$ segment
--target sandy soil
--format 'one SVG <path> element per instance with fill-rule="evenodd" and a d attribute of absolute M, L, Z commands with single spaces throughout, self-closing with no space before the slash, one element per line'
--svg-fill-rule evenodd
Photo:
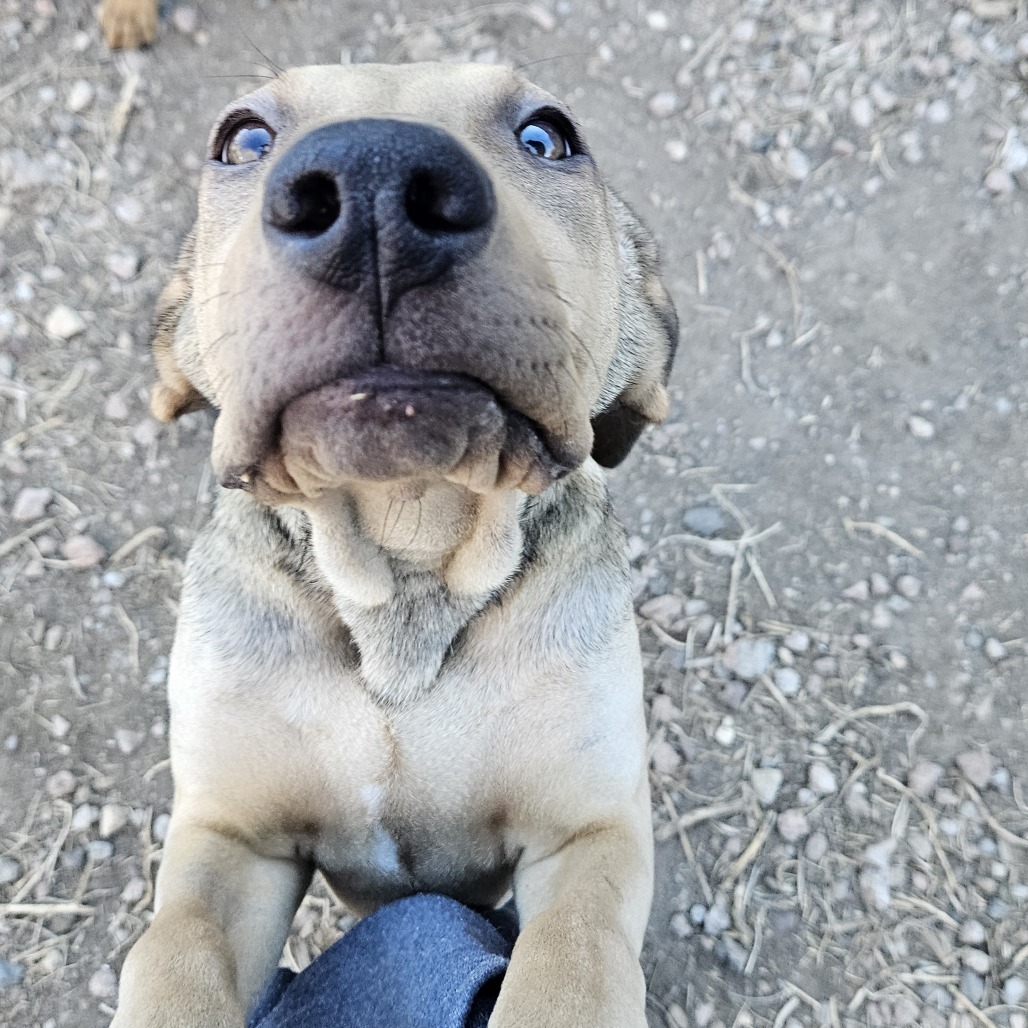
<path fill-rule="evenodd" d="M 1026 741 L 1028 357 L 1028 27 L 1025 0 L 908 3 L 747 0 L 645 4 L 622 0 L 564 0 L 454 8 L 432 3 L 217 0 L 165 12 L 155 49 L 117 58 L 104 49 L 87 1 L 0 0 L 0 941 L 0 1012 L 10 1027 L 107 1024 L 124 953 L 145 926 L 170 800 L 163 687 L 183 558 L 210 508 L 209 419 L 195 414 L 166 429 L 148 419 L 150 311 L 190 220 L 204 134 L 221 105 L 277 64 L 434 58 L 513 62 L 576 106 L 605 171 L 657 231 L 683 326 L 671 417 L 611 479 L 629 531 L 648 674 L 658 885 L 646 954 L 652 1026 L 1028 1025 L 1028 745 Z M 303 965 L 347 924 L 320 890 L 300 910 L 287 959 Z"/>

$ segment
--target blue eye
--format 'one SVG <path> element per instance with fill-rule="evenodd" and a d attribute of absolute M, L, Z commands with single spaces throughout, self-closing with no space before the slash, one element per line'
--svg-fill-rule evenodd
<path fill-rule="evenodd" d="M 242 122 L 233 128 L 223 141 L 220 159 L 223 163 L 236 165 L 257 161 L 266 155 L 271 149 L 274 139 L 274 134 L 268 126 L 256 120 Z"/>
<path fill-rule="evenodd" d="M 523 148 L 535 156 L 545 160 L 555 161 L 565 159 L 572 156 L 572 147 L 563 131 L 551 122 L 543 119 L 527 122 L 519 131 L 518 138 Z"/>

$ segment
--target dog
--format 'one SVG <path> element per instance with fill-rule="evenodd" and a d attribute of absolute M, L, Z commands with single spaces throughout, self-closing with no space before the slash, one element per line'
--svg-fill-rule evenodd
<path fill-rule="evenodd" d="M 113 49 L 134 49 L 153 42 L 157 32 L 158 10 L 158 0 L 103 0 L 97 12 L 102 32 L 109 47 Z"/>
<path fill-rule="evenodd" d="M 153 414 L 164 422 L 204 406 L 216 410 L 211 459 L 222 488 L 213 517 L 189 555 L 169 676 L 174 807 L 157 883 L 156 917 L 125 960 L 114 1028 L 238 1028 L 279 958 L 294 913 L 316 868 L 357 915 L 414 892 L 441 892 L 471 905 L 498 905 L 512 889 L 521 930 L 489 1024 L 494 1028 L 644 1028 L 645 988 L 639 958 L 652 895 L 653 855 L 640 654 L 623 536 L 601 470 L 621 462 L 645 427 L 667 416 L 666 383 L 679 329 L 650 235 L 602 179 L 572 114 L 557 100 L 507 68 L 424 64 L 296 68 L 229 106 L 213 129 L 194 228 L 157 307 Z"/>

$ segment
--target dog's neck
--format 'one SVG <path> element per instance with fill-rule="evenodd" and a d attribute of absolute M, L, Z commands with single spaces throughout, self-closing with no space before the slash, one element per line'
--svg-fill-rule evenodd
<path fill-rule="evenodd" d="M 279 508 L 280 519 L 292 528 L 295 539 L 307 535 L 315 564 L 359 650 L 362 676 L 370 692 L 384 702 L 408 701 L 432 685 L 454 640 L 519 568 L 523 548 L 520 515 L 527 497 L 516 491 L 479 494 L 446 482 L 415 491 L 377 484 L 336 491 L 297 511 Z"/>

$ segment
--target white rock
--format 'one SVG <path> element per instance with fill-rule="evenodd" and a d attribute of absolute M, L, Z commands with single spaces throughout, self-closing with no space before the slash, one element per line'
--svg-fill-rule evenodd
<path fill-rule="evenodd" d="M 758 800 L 762 806 L 769 807 L 775 802 L 784 780 L 783 772 L 777 768 L 755 768 L 751 774 L 750 781 Z"/>
<path fill-rule="evenodd" d="M 820 761 L 816 761 L 811 764 L 808 774 L 808 784 L 810 789 L 817 794 L 823 796 L 835 793 L 838 789 L 838 781 L 836 776 L 827 765 Z"/>
<path fill-rule="evenodd" d="M 67 109 L 73 113 L 80 113 L 87 109 L 93 101 L 95 94 L 94 88 L 87 80 L 79 79 L 74 82 L 69 90 L 66 103 Z"/>
<path fill-rule="evenodd" d="M 68 538 L 61 546 L 61 552 L 73 567 L 83 569 L 92 567 L 104 559 L 106 552 L 92 537 L 84 535 L 75 535 Z"/>
<path fill-rule="evenodd" d="M 108 398 L 105 404 L 104 413 L 108 419 L 118 421 L 125 420 L 128 416 L 129 412 L 126 404 L 120 393 L 112 393 Z"/>
<path fill-rule="evenodd" d="M 802 632 L 791 632 L 783 639 L 783 644 L 794 653 L 799 654 L 806 653 L 812 643 L 809 634 Z"/>
<path fill-rule="evenodd" d="M 91 995 L 98 999 L 112 999 L 117 995 L 118 987 L 117 977 L 110 965 L 104 964 L 89 978 L 88 989 Z"/>
<path fill-rule="evenodd" d="M 683 140 L 677 139 L 673 139 L 665 141 L 664 148 L 670 160 L 676 163 L 680 163 L 684 161 L 688 154 L 688 149 L 687 145 Z"/>
<path fill-rule="evenodd" d="M 809 176 L 811 169 L 810 161 L 806 154 L 797 148 L 789 147 L 784 154 L 784 167 L 787 174 L 795 181 L 802 181 Z"/>
<path fill-rule="evenodd" d="M 1023 1003 L 1028 992 L 1028 985 L 1023 978 L 1012 976 L 1004 982 L 1002 990 L 1002 998 L 1004 1003 L 1011 1006 L 1018 1007 Z"/>
<path fill-rule="evenodd" d="M 803 810 L 796 808 L 791 808 L 784 811 L 779 815 L 776 826 L 779 835 L 787 842 L 794 843 L 808 835 L 810 830 L 807 816 Z"/>
<path fill-rule="evenodd" d="M 873 123 L 874 119 L 874 107 L 870 99 L 864 95 L 856 98 L 851 102 L 850 109 L 850 115 L 851 119 L 857 127 L 865 129 L 869 128 Z"/>
<path fill-rule="evenodd" d="M 995 168 L 986 175 L 984 182 L 985 188 L 996 195 L 1008 194 L 1013 191 L 1015 184 L 1010 172 L 1003 168 Z"/>
<path fill-rule="evenodd" d="M 727 898 L 720 892 L 715 898 L 714 902 L 706 912 L 703 924 L 704 933 L 710 935 L 719 935 L 731 926 L 731 916 L 728 909 Z"/>
<path fill-rule="evenodd" d="M 775 656 L 775 645 L 770 639 L 745 637 L 734 641 L 726 647 L 722 659 L 724 666 L 739 678 L 748 681 L 756 680 L 770 668 Z"/>
<path fill-rule="evenodd" d="M 984 651 L 989 660 L 996 664 L 1006 658 L 1008 653 L 1006 646 L 996 638 L 991 637 L 986 640 L 984 647 Z"/>
<path fill-rule="evenodd" d="M 683 617 L 685 602 L 683 598 L 669 594 L 653 597 L 640 607 L 640 613 L 643 617 L 653 621 L 666 630 L 676 621 Z"/>
<path fill-rule="evenodd" d="M 46 332 L 57 339 L 68 340 L 82 333 L 86 329 L 86 324 L 81 314 L 65 305 L 58 305 L 47 315 L 44 325 Z"/>
<path fill-rule="evenodd" d="M 11 509 L 11 517 L 18 522 L 35 521 L 43 517 L 47 506 L 53 498 L 53 491 L 46 487 L 26 487 L 19 492 Z"/>
<path fill-rule="evenodd" d="M 937 124 L 942 124 L 949 121 L 951 116 L 951 109 L 949 103 L 944 99 L 939 99 L 930 103 L 925 111 L 925 116 L 930 123 Z"/>
<path fill-rule="evenodd" d="M 747 43 L 752 41 L 756 37 L 757 31 L 757 24 L 755 20 L 750 18 L 742 18 L 732 27 L 732 38 L 739 42 Z"/>
<path fill-rule="evenodd" d="M 117 747 L 122 754 L 128 756 L 136 751 L 145 737 L 144 733 L 123 728 L 118 728 L 114 734 L 115 740 Z"/>
<path fill-rule="evenodd" d="M 986 942 L 987 934 L 981 922 L 975 919 L 970 919 L 962 923 L 958 935 L 959 941 L 967 945 L 976 946 L 980 946 Z"/>
<path fill-rule="evenodd" d="M 815 863 L 819 863 L 824 857 L 828 850 L 828 837 L 824 832 L 816 831 L 810 834 L 804 847 L 804 853 L 806 857 Z"/>
<path fill-rule="evenodd" d="M 731 746 L 735 742 L 736 736 L 736 732 L 733 717 L 726 715 L 713 733 L 714 740 L 721 746 L 726 748 Z"/>
<path fill-rule="evenodd" d="M 117 833 L 128 823 L 130 814 L 129 808 L 119 804 L 105 804 L 100 811 L 99 834 L 102 839 L 108 839 Z"/>
<path fill-rule="evenodd" d="M 185 35 L 191 35 L 196 32 L 198 25 L 198 14 L 196 9 L 192 7 L 183 5 L 175 8 L 172 14 L 172 22 L 177 31 Z"/>
<path fill-rule="evenodd" d="M 789 667 L 782 667 L 775 670 L 773 677 L 773 681 L 781 693 L 787 697 L 791 697 L 798 694 L 802 684 L 802 680 L 799 673 L 795 668 Z"/>
<path fill-rule="evenodd" d="M 929 440 L 933 438 L 935 434 L 935 428 L 932 422 L 925 418 L 919 415 L 912 415 L 908 418 L 907 425 L 908 429 L 912 436 L 921 440 Z"/>
<path fill-rule="evenodd" d="M 83 804 L 76 808 L 73 814 L 71 824 L 71 830 L 76 831 L 83 831 L 89 828 L 99 818 L 99 810 L 95 805 L 89 804 Z"/>
<path fill-rule="evenodd" d="M 915 795 L 921 798 L 926 798 L 934 789 L 941 777 L 944 770 L 941 765 L 927 760 L 919 760 L 909 771 L 907 777 L 907 785 Z"/>
<path fill-rule="evenodd" d="M 922 584 L 921 580 L 911 575 L 902 575 L 897 578 L 895 585 L 897 592 L 907 599 L 911 600 L 916 598 L 920 595 L 922 588 Z"/>
<path fill-rule="evenodd" d="M 0 857 L 0 885 L 7 885 L 17 881 L 22 876 L 22 871 L 21 866 L 18 861 L 11 857 L 5 855 Z"/>
<path fill-rule="evenodd" d="M 976 750 L 966 752 L 957 756 L 956 761 L 958 767 L 971 784 L 980 789 L 985 788 L 992 774 L 993 762 L 990 754 Z"/>
<path fill-rule="evenodd" d="M 1007 134 L 1001 156 L 1002 166 L 1008 173 L 1015 174 L 1028 168 L 1028 148 L 1014 129 L 1010 129 Z"/>
<path fill-rule="evenodd" d="M 867 580 L 859 580 L 842 591 L 842 597 L 860 603 L 866 602 L 870 597 L 870 588 Z"/>
<path fill-rule="evenodd" d="M 648 109 L 650 113 L 654 118 L 665 119 L 675 112 L 678 106 L 678 95 L 671 91 L 662 91 L 653 95 L 648 102 Z"/>

